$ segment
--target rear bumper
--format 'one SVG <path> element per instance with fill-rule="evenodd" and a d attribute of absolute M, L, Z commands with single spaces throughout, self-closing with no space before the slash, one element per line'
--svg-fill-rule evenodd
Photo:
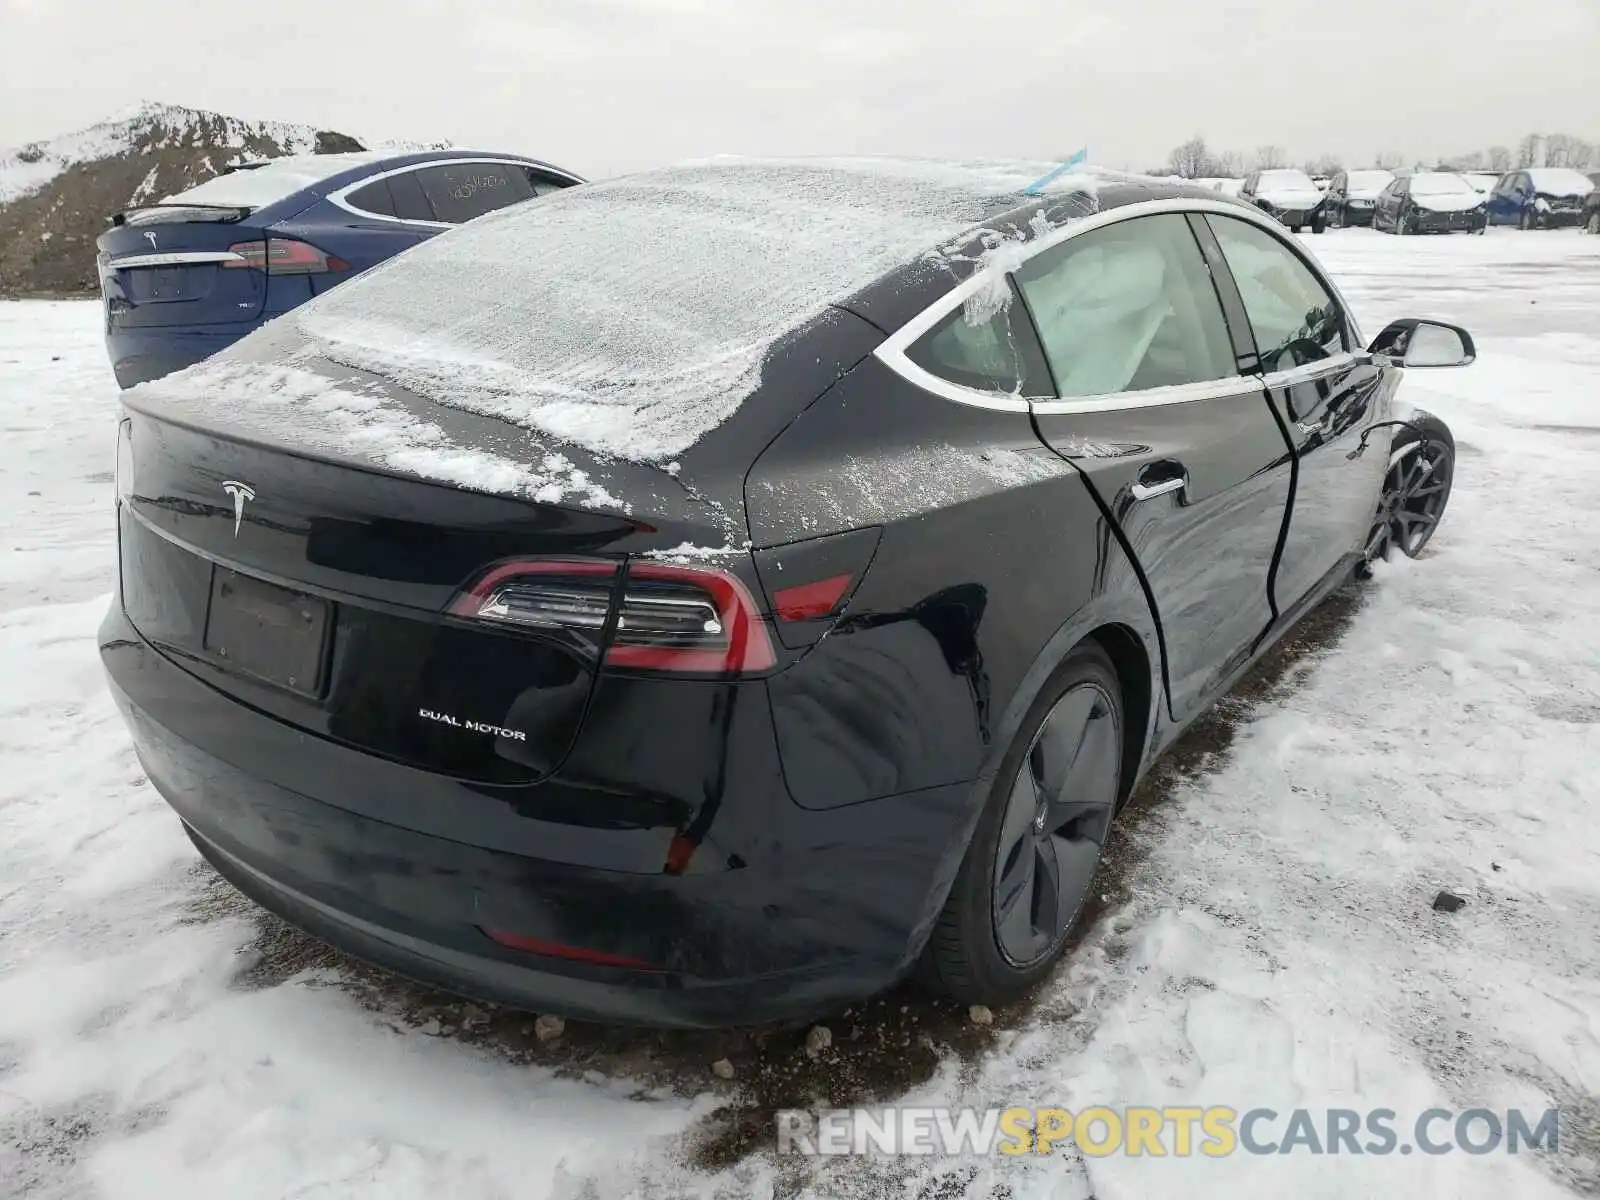
<path fill-rule="evenodd" d="M 511 794 L 462 784 L 462 791 L 484 807 L 515 806 L 537 844 L 537 826 L 599 840 L 613 835 L 631 869 L 612 870 L 528 856 L 478 844 L 409 827 L 407 810 L 430 789 L 407 793 L 402 780 L 416 772 L 306 734 L 216 692 L 140 639 L 115 600 L 101 630 L 101 655 L 142 765 L 206 858 L 243 893 L 291 923 L 352 955 L 446 990 L 530 1010 L 617 1023 L 710 1027 L 803 1016 L 876 993 L 896 980 L 914 959 L 956 870 L 974 812 L 974 784 L 952 785 L 821 812 L 801 810 L 778 785 L 760 795 L 725 796 L 688 870 L 678 875 L 637 870 L 640 829 L 572 829 L 582 790 L 551 780 L 563 821 L 544 820 L 533 788 Z M 598 954 L 586 960 L 509 950 L 487 936 L 488 928 Z"/>
<path fill-rule="evenodd" d="M 106 337 L 107 349 L 118 385 L 125 389 L 179 371 L 225 349 L 260 326 L 264 321 L 217 327 L 144 327 L 111 330 Z"/>

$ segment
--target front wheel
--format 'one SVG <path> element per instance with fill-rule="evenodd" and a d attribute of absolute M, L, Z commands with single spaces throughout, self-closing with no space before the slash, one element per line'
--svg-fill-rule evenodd
<path fill-rule="evenodd" d="M 1370 574 L 1370 563 L 1388 558 L 1394 549 L 1410 557 L 1417 557 L 1430 540 L 1444 514 L 1453 485 L 1455 445 L 1451 431 L 1443 421 L 1433 415 L 1419 412 L 1412 419 L 1409 427 L 1402 427 L 1390 445 L 1391 462 L 1385 477 L 1379 503 L 1364 552 L 1363 574 Z"/>
<path fill-rule="evenodd" d="M 965 1004 L 999 1004 L 1016 998 L 1048 974 L 1060 957 L 1088 897 L 1120 795 L 1124 720 L 1117 674 L 1103 649 L 1085 642 L 1063 661 L 1032 705 L 995 778 L 967 851 L 918 966 L 926 983 Z"/>
<path fill-rule="evenodd" d="M 1320 213 L 1311 220 L 1311 230 L 1313 234 L 1322 234 L 1326 230 L 1328 223 L 1326 216 Z"/>

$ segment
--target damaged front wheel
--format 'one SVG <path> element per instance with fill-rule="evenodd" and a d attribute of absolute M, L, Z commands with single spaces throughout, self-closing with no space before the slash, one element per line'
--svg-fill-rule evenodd
<path fill-rule="evenodd" d="M 1418 413 L 1391 443 L 1390 461 L 1359 573 L 1368 578 L 1373 561 L 1388 558 L 1393 549 L 1411 557 L 1417 557 L 1431 538 L 1444 513 L 1453 485 L 1455 446 L 1449 426 L 1432 414 Z"/>

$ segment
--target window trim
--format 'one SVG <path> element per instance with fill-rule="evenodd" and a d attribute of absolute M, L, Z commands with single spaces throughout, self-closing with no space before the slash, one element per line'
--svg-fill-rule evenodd
<path fill-rule="evenodd" d="M 557 178 L 570 180 L 569 186 L 581 184 L 583 180 L 564 171 L 543 164 L 503 157 L 480 156 L 459 158 L 442 158 L 408 164 L 363 177 L 328 194 L 325 198 L 336 206 L 365 220 L 378 221 L 409 227 L 448 230 L 459 226 L 446 222 L 417 220 L 370 212 L 351 203 L 349 197 L 351 193 L 373 183 L 410 172 L 414 172 L 442 165 L 462 164 L 502 165 L 535 170 Z"/>
<path fill-rule="evenodd" d="M 1014 261 L 1004 268 L 989 266 L 977 272 L 918 313 L 877 346 L 872 353 L 878 361 L 920 389 L 956 403 L 996 411 L 1050 415 L 1110 411 L 1184 403 L 1236 394 L 1244 384 L 1260 386 L 1265 377 L 1259 373 L 1238 373 L 1216 380 L 1095 396 L 1031 400 L 1015 394 L 978 390 L 940 378 L 908 359 L 904 350 L 970 297 L 1019 265 Z M 1198 213 L 1230 216 L 1256 225 L 1272 235 L 1287 251 L 1296 255 L 1341 307 L 1352 346 L 1366 344 L 1347 301 L 1329 276 L 1287 235 L 1275 219 L 1250 206 L 1222 200 L 1180 198 L 1137 202 L 1101 211 L 1068 224 L 1026 244 L 1022 262 L 1075 237 L 1117 223 L 1153 215 Z M 1326 367 L 1326 361 L 1309 365 Z"/>

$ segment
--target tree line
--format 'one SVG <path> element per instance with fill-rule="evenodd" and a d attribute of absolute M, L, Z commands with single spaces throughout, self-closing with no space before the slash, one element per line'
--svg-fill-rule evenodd
<path fill-rule="evenodd" d="M 1503 173 L 1515 169 L 1534 167 L 1565 167 L 1581 170 L 1600 167 L 1600 144 L 1564 133 L 1530 134 L 1520 140 L 1515 148 L 1497 145 L 1425 163 L 1397 150 L 1377 152 L 1369 164 L 1348 164 L 1358 169 L 1368 165 L 1391 170 L 1407 166 L 1422 169 Z M 1251 170 L 1289 167 L 1293 164 L 1287 151 L 1281 146 L 1263 145 L 1248 153 L 1234 150 L 1213 150 L 1199 134 L 1171 150 L 1165 168 L 1154 173 L 1169 173 L 1185 178 L 1236 178 Z M 1337 156 L 1325 155 L 1298 163 L 1309 175 L 1329 175 L 1348 168 Z"/>

